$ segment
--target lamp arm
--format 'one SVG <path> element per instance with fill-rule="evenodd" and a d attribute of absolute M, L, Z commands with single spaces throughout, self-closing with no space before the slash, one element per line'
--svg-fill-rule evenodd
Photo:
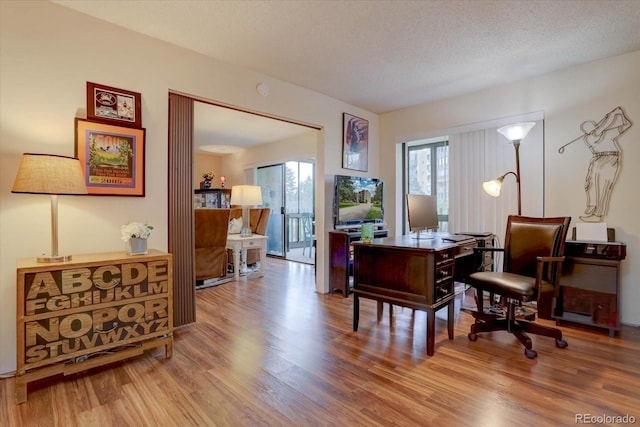
<path fill-rule="evenodd" d="M 517 172 L 509 171 L 500 177 L 500 179 L 504 179 L 507 175 L 511 175 L 510 174 L 514 176 L 517 182 L 519 181 L 519 176 L 515 173 Z"/>
<path fill-rule="evenodd" d="M 514 171 L 509 171 L 500 177 L 499 179 L 502 180 L 508 175 L 512 175 L 516 178 L 517 191 L 518 213 L 518 215 L 521 215 L 521 195 L 520 178 L 519 173 L 513 172 Z M 519 170 L 519 163 L 517 166 L 517 170 Z"/>

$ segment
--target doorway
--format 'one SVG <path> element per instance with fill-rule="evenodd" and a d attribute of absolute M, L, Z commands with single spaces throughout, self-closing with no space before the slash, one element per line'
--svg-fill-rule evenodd
<path fill-rule="evenodd" d="M 268 243 L 268 255 L 308 264 L 315 264 L 315 208 L 314 204 L 315 174 L 315 163 L 307 161 L 288 161 L 286 162 L 257 168 L 257 183 L 262 189 L 264 206 L 272 209 L 267 229 Z"/>
<path fill-rule="evenodd" d="M 322 131 L 321 127 L 243 110 L 226 105 L 217 104 L 202 98 L 170 91 L 169 98 L 168 179 L 169 183 L 168 200 L 168 251 L 173 254 L 174 292 L 174 307 L 173 314 L 175 327 L 195 321 L 195 287 L 193 222 L 193 183 L 194 179 L 193 160 L 195 143 L 194 134 L 198 133 L 194 123 L 194 103 L 201 102 L 239 111 L 248 115 L 256 115 L 276 121 L 294 124 L 316 131 Z M 234 126 L 235 131 L 243 127 Z M 217 126 L 212 121 L 211 126 Z"/>

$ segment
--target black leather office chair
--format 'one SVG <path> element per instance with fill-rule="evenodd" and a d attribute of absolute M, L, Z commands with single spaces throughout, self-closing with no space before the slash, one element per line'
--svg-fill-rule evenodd
<path fill-rule="evenodd" d="M 488 248 L 475 248 L 479 251 L 496 250 L 504 252 L 502 272 L 477 272 L 469 275 L 468 283 L 477 289 L 477 301 L 478 311 L 472 313 L 475 319 L 467 338 L 472 341 L 476 341 L 479 333 L 491 331 L 505 330 L 515 335 L 525 347 L 525 355 L 530 358 L 537 358 L 537 352 L 532 349 L 532 343 L 526 332 L 555 338 L 557 347 L 564 348 L 568 345 L 562 337 L 562 332 L 558 329 L 534 323 L 535 312 L 527 312 L 521 303 L 538 300 L 539 310 L 541 297 L 550 302 L 558 282 L 570 217 L 540 218 L 517 216 L 509 216 L 507 225 L 504 249 Z M 490 309 L 485 311 L 483 305 L 483 291 L 500 296 L 502 303 L 500 310 Z"/>

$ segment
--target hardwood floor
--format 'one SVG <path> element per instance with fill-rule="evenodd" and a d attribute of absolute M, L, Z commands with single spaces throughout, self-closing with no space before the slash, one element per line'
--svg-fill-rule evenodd
<path fill-rule="evenodd" d="M 315 292 L 312 266 L 269 258 L 263 279 L 245 279 L 197 291 L 197 322 L 175 331 L 174 357 L 166 360 L 160 348 L 137 358 L 71 376 L 52 378 L 29 384 L 27 403 L 14 404 L 14 378 L 0 380 L 0 426 L 349 426 L 541 426 L 575 425 L 577 413 L 612 417 L 630 415 L 640 424 L 640 329 L 626 327 L 617 338 L 609 338 L 606 332 L 563 326 L 569 348 L 556 349 L 553 339 L 533 337 L 537 360 L 526 359 L 517 340 L 505 332 L 482 335 L 475 343 L 466 339 L 472 317 L 463 311 L 457 318 L 454 341 L 447 340 L 446 321 L 437 318 L 435 356 L 426 357 L 425 313 L 395 307 L 393 323 L 387 315 L 377 324 L 374 301 L 362 300 L 359 332 L 352 332 L 352 298 L 345 299 L 339 294 L 322 295 Z"/>

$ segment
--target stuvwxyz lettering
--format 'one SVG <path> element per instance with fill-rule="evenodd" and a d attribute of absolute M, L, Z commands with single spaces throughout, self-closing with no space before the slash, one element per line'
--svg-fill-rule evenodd
<path fill-rule="evenodd" d="M 25 350 L 25 363 L 36 363 L 43 360 L 53 358 L 65 354 L 69 354 L 92 348 L 110 344 L 116 344 L 119 342 L 146 336 L 152 333 L 168 331 L 168 318 L 162 318 L 147 322 L 142 322 L 117 328 L 106 332 L 94 332 L 80 337 L 64 339 L 37 345 L 30 346 Z"/>

